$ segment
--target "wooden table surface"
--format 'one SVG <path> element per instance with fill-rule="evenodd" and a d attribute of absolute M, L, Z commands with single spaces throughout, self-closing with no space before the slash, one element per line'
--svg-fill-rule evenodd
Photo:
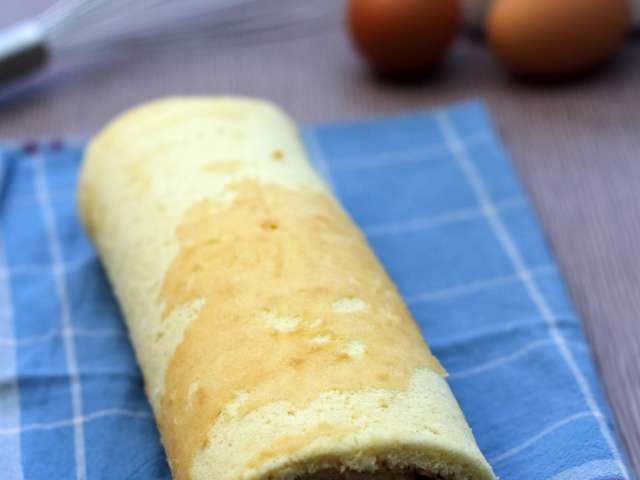
<path fill-rule="evenodd" d="M 557 86 L 526 85 L 507 79 L 479 40 L 459 39 L 443 70 L 430 80 L 408 85 L 385 84 L 370 77 L 356 58 L 340 28 L 331 28 L 290 41 L 272 41 L 240 46 L 217 46 L 207 43 L 177 51 L 168 51 L 107 63 L 76 61 L 7 92 L 0 90 L 0 139 L 46 134 L 92 133 L 118 112 L 148 99 L 170 94 L 227 93 L 267 97 L 280 104 L 302 122 L 356 118 L 418 109 L 477 96 L 487 103 L 537 211 L 582 318 L 620 432 L 635 471 L 640 472 L 640 43 L 632 38 L 609 68 L 581 81 Z M 0 26 L 42 10 L 51 0 L 8 1 L 0 9 Z"/>

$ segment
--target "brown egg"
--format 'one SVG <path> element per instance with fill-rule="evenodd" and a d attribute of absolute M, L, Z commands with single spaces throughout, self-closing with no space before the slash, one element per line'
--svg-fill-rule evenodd
<path fill-rule="evenodd" d="M 413 74 L 423 72 L 431 68 L 441 60 L 457 29 L 460 15 L 458 0 L 350 0 L 348 7 L 348 23 L 352 40 L 356 48 L 373 68 L 384 73 L 393 74 Z"/>
<path fill-rule="evenodd" d="M 487 22 L 487 34 L 493 51 L 509 70 L 516 74 L 534 77 L 561 77 L 582 73 L 595 67 L 609 59 L 620 45 L 628 28 L 630 17 L 628 0 L 497 0 L 491 9 Z"/>

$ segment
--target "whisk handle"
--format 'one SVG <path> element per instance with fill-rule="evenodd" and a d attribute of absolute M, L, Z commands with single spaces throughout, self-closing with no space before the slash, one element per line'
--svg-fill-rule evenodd
<path fill-rule="evenodd" d="M 0 84 L 10 82 L 37 70 L 46 64 L 49 54 L 43 31 L 36 22 L 31 21 L 14 25 L 0 32 Z"/>

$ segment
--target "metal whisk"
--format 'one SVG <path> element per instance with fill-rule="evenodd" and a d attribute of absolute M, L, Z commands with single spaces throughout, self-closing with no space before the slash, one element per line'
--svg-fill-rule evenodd
<path fill-rule="evenodd" d="M 343 0 L 61 0 L 39 15 L 0 31 L 0 83 L 12 80 L 37 71 L 53 59 L 80 55 L 127 54 L 145 52 L 202 41 L 205 37 L 215 45 L 222 43 L 255 41 L 267 35 L 280 35 L 287 32 L 306 33 L 338 22 Z"/>

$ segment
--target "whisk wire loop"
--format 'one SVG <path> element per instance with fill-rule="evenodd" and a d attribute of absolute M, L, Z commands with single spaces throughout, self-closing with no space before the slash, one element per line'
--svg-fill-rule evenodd
<path fill-rule="evenodd" d="M 137 50 L 146 52 L 206 40 L 216 44 L 242 42 L 269 34 L 292 33 L 304 34 L 335 23 L 344 0 L 60 0 L 33 19 L 0 32 L 0 82 L 39 69 L 50 57 L 129 52 Z"/>

